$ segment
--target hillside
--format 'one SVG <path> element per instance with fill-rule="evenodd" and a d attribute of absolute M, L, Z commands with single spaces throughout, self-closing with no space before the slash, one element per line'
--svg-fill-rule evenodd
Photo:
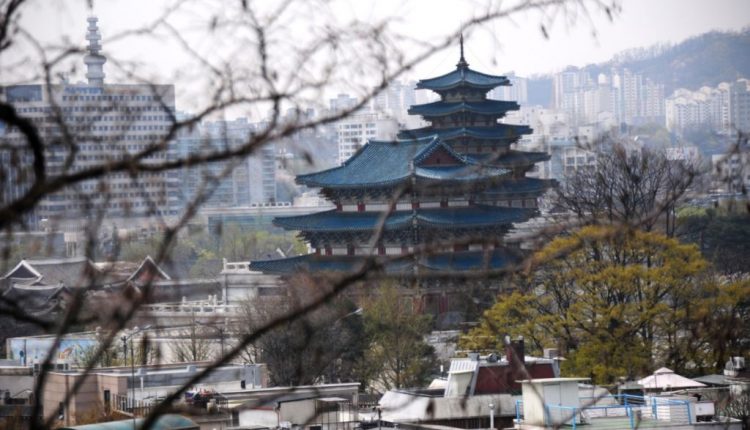
<path fill-rule="evenodd" d="M 741 77 L 750 78 L 750 27 L 740 32 L 711 32 L 688 39 L 676 45 L 659 45 L 627 51 L 617 55 L 611 61 L 583 67 L 595 76 L 601 72 L 608 73 L 612 67 L 625 68 L 665 85 L 665 93 L 669 96 L 676 88 L 686 88 L 695 90 L 703 86 L 715 86 L 721 82 L 732 81 Z M 529 99 L 546 106 L 551 101 L 550 76 L 537 76 L 529 81 Z"/>
<path fill-rule="evenodd" d="M 612 67 L 620 67 L 627 68 L 636 73 L 640 73 L 656 82 L 664 83 L 667 95 L 677 88 L 697 89 L 703 86 L 715 86 L 721 82 L 734 80 L 740 77 L 750 77 L 750 28 L 740 32 L 711 32 L 692 38 L 673 46 L 659 46 L 649 49 L 626 52 L 607 63 L 592 67 L 592 71 L 607 70 Z"/>

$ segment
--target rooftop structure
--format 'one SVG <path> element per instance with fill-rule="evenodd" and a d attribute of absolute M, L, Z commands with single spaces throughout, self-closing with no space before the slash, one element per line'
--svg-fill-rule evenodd
<path fill-rule="evenodd" d="M 69 425 L 74 424 L 83 415 L 94 412 L 99 408 L 104 411 L 115 411 L 142 416 L 148 414 L 151 408 L 165 397 L 188 382 L 195 374 L 211 364 L 210 362 L 197 362 L 171 365 L 128 366 L 104 368 L 96 368 L 89 372 L 81 370 L 62 370 L 49 372 L 42 392 L 44 415 L 56 414 L 60 424 Z M 211 398 L 226 404 L 226 400 L 220 393 L 241 392 L 267 386 L 264 365 L 253 365 L 228 365 L 215 368 L 197 385 L 190 388 L 184 402 L 189 406 L 200 406 L 205 410 L 206 406 L 202 400 Z M 83 384 L 80 390 L 65 403 L 69 388 L 79 382 Z"/>
<path fill-rule="evenodd" d="M 412 106 L 408 113 L 421 116 L 431 124 L 427 127 L 401 131 L 395 141 L 371 140 L 339 167 L 296 177 L 299 184 L 321 188 L 321 193 L 335 205 L 334 210 L 306 215 L 275 218 L 275 224 L 288 230 L 299 230 L 314 252 L 301 257 L 252 262 L 250 268 L 268 273 L 287 275 L 303 269 L 315 272 L 346 272 L 356 269 L 368 255 L 386 260 L 385 269 L 398 276 L 441 277 L 461 277 L 483 271 L 500 271 L 519 261 L 519 254 L 504 243 L 503 236 L 515 223 L 528 220 L 537 213 L 537 199 L 553 182 L 525 176 L 535 163 L 548 159 L 545 153 L 520 151 L 510 148 L 522 135 L 531 132 L 530 127 L 497 123 L 507 112 L 518 109 L 518 103 L 486 99 L 488 91 L 498 86 L 510 84 L 506 77 L 485 74 L 470 69 L 464 57 L 462 41 L 460 59 L 455 70 L 440 76 L 419 81 L 416 88 L 432 90 L 440 96 L 440 101 Z M 440 311 L 447 311 L 451 303 L 442 303 Z M 436 252 L 421 252 L 425 247 Z"/>
<path fill-rule="evenodd" d="M 175 90 L 173 85 L 141 84 L 105 84 L 103 68 L 106 59 L 101 53 L 100 36 L 96 18 L 88 19 L 88 49 L 84 59 L 87 82 L 76 83 L 11 85 L 1 89 L 0 99 L 13 106 L 17 113 L 34 124 L 45 146 L 46 173 L 49 177 L 85 171 L 128 158 L 166 139 L 174 122 L 175 108 Z M 74 189 L 69 187 L 41 199 L 27 219 L 31 227 L 46 227 L 62 231 L 83 231 L 90 221 L 91 213 L 101 210 L 107 221 L 115 221 L 119 228 L 163 223 L 146 217 L 175 215 L 177 179 L 170 172 L 146 172 L 134 177 L 125 173 L 112 173 L 101 178 L 83 181 Z M 23 133 L 14 127 L 6 128 L 1 134 L 0 163 L 9 180 L 0 181 L 0 201 L 9 202 L 22 197 L 33 184 L 32 154 Z M 148 165 L 160 164 L 173 156 L 173 145 L 164 145 L 164 149 L 148 155 L 142 162 Z"/>
<path fill-rule="evenodd" d="M 693 380 L 682 376 L 675 373 L 670 369 L 663 367 L 656 370 L 653 374 L 639 380 L 636 382 L 648 391 L 658 391 L 705 387 L 705 384 Z"/>
<path fill-rule="evenodd" d="M 581 382 L 587 378 L 546 378 L 521 381 L 523 385 L 522 398 L 516 402 L 516 413 L 515 428 L 521 430 L 531 430 L 551 428 L 615 429 L 661 428 L 686 429 L 741 429 L 741 421 L 716 415 L 713 401 L 700 401 L 694 397 L 676 396 L 600 395 L 596 394 L 592 396 L 581 392 Z"/>

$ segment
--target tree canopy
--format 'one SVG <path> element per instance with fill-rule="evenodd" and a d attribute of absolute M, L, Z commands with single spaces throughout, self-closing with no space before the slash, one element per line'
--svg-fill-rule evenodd
<path fill-rule="evenodd" d="M 612 383 L 622 376 L 631 378 L 649 373 L 654 366 L 667 365 L 678 371 L 723 366 L 728 347 L 736 352 L 746 346 L 729 344 L 719 349 L 718 338 L 744 338 L 738 333 L 717 333 L 729 329 L 728 324 L 747 313 L 747 299 L 740 297 L 750 286 L 747 281 L 722 281 L 709 276 L 708 266 L 695 245 L 681 243 L 657 233 L 604 226 L 588 226 L 567 236 L 559 237 L 533 256 L 530 270 L 514 279 L 516 291 L 499 297 L 497 303 L 485 313 L 479 325 L 460 340 L 461 347 L 467 349 L 501 349 L 505 334 L 524 335 L 531 349 L 540 350 L 545 347 L 558 347 L 566 358 L 562 367 L 566 374 L 591 377 L 598 383 Z"/>

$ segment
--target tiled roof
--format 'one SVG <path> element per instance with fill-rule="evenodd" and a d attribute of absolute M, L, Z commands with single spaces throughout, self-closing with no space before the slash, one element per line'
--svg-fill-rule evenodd
<path fill-rule="evenodd" d="M 398 137 L 405 139 L 411 139 L 434 135 L 438 135 L 441 139 L 446 140 L 454 139 L 464 137 L 469 137 L 477 139 L 485 139 L 490 140 L 503 139 L 510 140 L 515 139 L 522 135 L 533 132 L 531 128 L 525 125 L 496 124 L 498 125 L 486 127 L 459 127 L 440 129 L 435 128 L 431 126 L 417 129 L 406 130 L 399 132 Z"/>
<path fill-rule="evenodd" d="M 410 227 L 414 219 L 420 225 L 438 227 L 464 228 L 490 226 L 526 221 L 533 213 L 528 209 L 478 205 L 466 207 L 455 207 L 398 211 L 393 212 L 385 220 L 384 227 L 387 231 Z M 367 231 L 375 229 L 382 216 L 382 212 L 344 212 L 332 210 L 307 215 L 275 218 L 274 224 L 289 230 L 316 231 L 320 232 L 339 231 Z"/>
<path fill-rule="evenodd" d="M 409 115 L 419 115 L 427 117 L 442 116 L 464 111 L 478 114 L 495 115 L 503 115 L 509 111 L 518 110 L 520 105 L 513 101 L 487 100 L 481 101 L 474 101 L 448 102 L 440 101 L 418 105 L 412 105 L 408 110 Z"/>
<path fill-rule="evenodd" d="M 491 190 L 483 192 L 483 196 L 490 198 L 493 198 L 502 195 L 502 196 L 515 194 L 540 193 L 552 187 L 556 184 L 556 181 L 527 177 L 516 179 L 509 179 L 501 182 L 493 186 Z"/>
<path fill-rule="evenodd" d="M 89 259 L 83 257 L 73 258 L 29 259 L 23 260 L 13 269 L 6 274 L 3 278 L 12 278 L 18 280 L 25 279 L 27 284 L 35 282 L 47 285 L 53 285 L 62 284 L 70 288 L 84 287 L 89 286 L 92 282 L 97 283 L 102 283 L 101 272 Z"/>
<path fill-rule="evenodd" d="M 520 151 L 514 150 L 510 150 L 505 154 L 498 156 L 495 154 L 489 154 L 473 155 L 470 157 L 478 163 L 506 168 L 529 165 L 548 160 L 551 156 L 545 152 Z"/>
<path fill-rule="evenodd" d="M 359 151 L 341 166 L 323 171 L 296 177 L 298 183 L 314 187 L 347 188 L 360 188 L 364 186 L 385 186 L 399 183 L 413 176 L 426 180 L 471 181 L 505 175 L 508 171 L 499 167 L 480 168 L 471 160 L 455 152 L 435 136 L 429 136 L 424 138 L 407 140 L 390 141 L 370 141 Z M 449 152 L 460 164 L 447 166 L 418 166 L 436 148 L 442 148 Z"/>
<path fill-rule="evenodd" d="M 522 257 L 507 249 L 497 249 L 489 251 L 469 251 L 445 253 L 426 256 L 416 265 L 425 270 L 427 275 L 431 272 L 443 272 L 496 271 L 520 262 Z M 312 254 L 302 256 L 280 259 L 261 261 L 254 261 L 250 263 L 251 270 L 256 270 L 270 274 L 287 275 L 302 271 L 317 272 L 336 272 L 341 273 L 351 272 L 361 267 L 365 258 L 361 256 L 320 256 Z M 397 260 L 386 263 L 385 268 L 386 273 L 397 274 L 401 273 L 409 275 L 413 273 L 412 269 L 415 263 L 408 260 Z"/>
<path fill-rule="evenodd" d="M 488 90 L 503 85 L 510 85 L 510 81 L 504 76 L 491 75 L 478 72 L 468 68 L 459 68 L 446 74 L 436 77 L 418 81 L 416 89 L 427 89 L 435 91 L 441 91 L 463 86 L 478 88 Z"/>

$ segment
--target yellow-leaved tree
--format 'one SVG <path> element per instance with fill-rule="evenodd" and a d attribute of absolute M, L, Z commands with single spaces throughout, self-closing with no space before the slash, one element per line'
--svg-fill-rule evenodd
<path fill-rule="evenodd" d="M 467 349 L 501 349 L 504 335 L 523 335 L 531 349 L 539 351 L 542 347 L 557 347 L 565 357 L 562 370 L 569 375 L 589 376 L 598 383 L 611 383 L 622 377 L 633 377 L 646 374 L 656 365 L 676 365 L 678 371 L 704 359 L 698 355 L 710 346 L 691 349 L 686 346 L 695 341 L 690 331 L 705 325 L 705 307 L 716 298 L 717 286 L 708 281 L 706 262 L 694 245 L 686 245 L 658 233 L 605 226 L 589 226 L 569 235 L 557 238 L 534 255 L 529 270 L 515 279 L 516 291 L 500 296 L 496 304 L 486 312 L 479 325 L 462 338 L 461 347 Z"/>

